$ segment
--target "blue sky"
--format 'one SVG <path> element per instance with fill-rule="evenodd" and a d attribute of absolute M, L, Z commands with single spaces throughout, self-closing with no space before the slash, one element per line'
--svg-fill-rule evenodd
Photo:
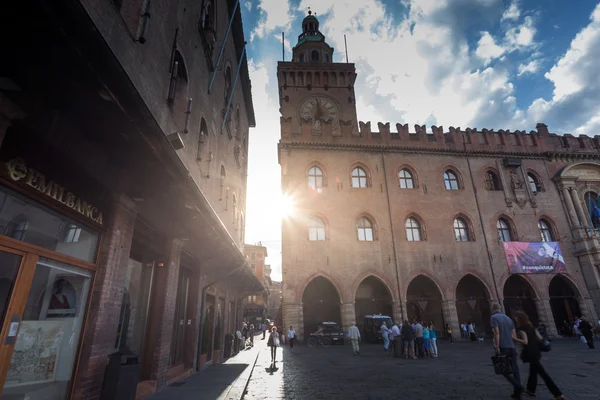
<path fill-rule="evenodd" d="M 272 209 L 279 195 L 280 171 L 277 161 L 277 143 L 279 139 L 279 119 L 276 74 L 277 63 L 282 57 L 281 33 L 285 32 L 286 59 L 289 61 L 309 5 L 320 21 L 321 30 L 335 49 L 334 62 L 344 62 L 344 33 L 347 37 L 349 61 L 356 64 L 358 78 L 355 86 L 358 118 L 362 121 L 398 123 L 434 125 L 496 129 L 533 130 L 537 122 L 545 122 L 553 133 L 600 135 L 600 5 L 597 0 L 324 0 L 316 2 L 304 0 L 241 0 L 257 120 L 257 127 L 251 131 L 250 138 L 246 242 L 251 243 L 261 241 L 268 247 L 274 278 L 280 280 L 280 215 Z"/>

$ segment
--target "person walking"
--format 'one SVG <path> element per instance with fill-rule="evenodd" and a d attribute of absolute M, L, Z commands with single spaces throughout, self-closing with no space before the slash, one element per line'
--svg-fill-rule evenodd
<path fill-rule="evenodd" d="M 253 347 L 254 345 L 255 328 L 253 324 L 250 324 L 250 327 L 248 331 L 248 334 L 250 342 L 250 347 Z"/>
<path fill-rule="evenodd" d="M 401 334 L 399 326 L 398 325 L 400 324 L 393 324 L 392 328 L 390 330 L 390 356 L 398 357 L 398 351 L 399 343 L 401 343 Z"/>
<path fill-rule="evenodd" d="M 520 311 L 515 313 L 518 326 L 517 331 L 513 339 L 517 342 L 523 344 L 523 349 L 521 353 L 521 358 L 524 363 L 530 363 L 530 370 L 525 393 L 531 396 L 535 396 L 535 392 L 537 387 L 537 376 L 539 375 L 544 381 L 546 386 L 553 396 L 553 400 L 564 400 L 563 394 L 555 383 L 545 370 L 541 363 L 541 353 L 539 347 L 539 343 L 544 339 L 533 326 L 527 314 Z"/>
<path fill-rule="evenodd" d="M 383 341 L 384 352 L 389 350 L 389 329 L 386 322 L 383 322 L 380 329 L 381 329 L 381 334 Z"/>
<path fill-rule="evenodd" d="M 451 344 L 452 343 L 453 343 L 452 333 L 452 329 L 449 324 L 446 324 L 446 330 L 447 338 Z"/>
<path fill-rule="evenodd" d="M 348 331 L 348 335 L 347 335 L 351 342 L 353 349 L 353 354 L 356 355 L 360 355 L 359 343 L 360 341 L 360 332 L 358 328 L 356 327 L 355 322 L 352 322 L 352 326 L 350 327 Z"/>
<path fill-rule="evenodd" d="M 466 340 L 468 339 L 467 326 L 464 322 L 460 325 L 462 333 L 462 338 Z"/>
<path fill-rule="evenodd" d="M 243 323 L 242 331 L 243 341 L 244 350 L 245 350 L 247 346 L 248 335 L 248 331 L 249 329 L 246 323 Z"/>
<path fill-rule="evenodd" d="M 521 395 L 524 389 L 521 383 L 519 369 L 517 361 L 517 354 L 513 338 L 516 337 L 516 330 L 513 321 L 508 316 L 501 312 L 501 306 L 496 303 L 492 306 L 491 326 L 493 331 L 493 338 L 496 355 L 505 355 L 510 361 L 513 367 L 513 374 L 504 374 L 504 376 L 513 386 L 513 393 L 510 398 L 517 399 L 521 399 Z"/>
<path fill-rule="evenodd" d="M 277 347 L 279 347 L 279 335 L 277 331 L 277 328 L 274 326 L 271 331 L 267 344 L 271 349 L 271 366 L 274 366 L 276 363 L 276 357 Z"/>
<path fill-rule="evenodd" d="M 587 343 L 589 349 L 595 349 L 594 344 L 593 337 L 592 328 L 591 324 L 586 321 L 588 320 L 582 319 L 581 320 L 578 327 L 583 337 L 586 339 Z"/>
<path fill-rule="evenodd" d="M 433 324 L 430 324 L 429 328 L 431 345 L 430 346 L 432 357 L 436 358 L 438 357 L 437 342 L 437 335 L 435 331 L 435 328 Z"/>
<path fill-rule="evenodd" d="M 401 335 L 403 344 L 403 348 L 404 358 L 407 359 L 409 358 L 416 359 L 414 352 L 414 331 L 412 327 L 406 318 L 402 327 L 401 331 Z"/>
<path fill-rule="evenodd" d="M 292 350 L 293 349 L 296 336 L 296 333 L 292 326 L 290 325 L 288 332 L 288 337 L 290 350 Z"/>
<path fill-rule="evenodd" d="M 477 338 L 476 337 L 475 327 L 473 323 L 470 321 L 468 325 L 468 329 L 469 335 L 471 342 L 476 342 Z"/>
<path fill-rule="evenodd" d="M 265 339 L 267 328 L 267 324 L 263 322 L 261 325 L 261 329 L 263 334 L 262 339 L 262 340 L 266 340 Z"/>

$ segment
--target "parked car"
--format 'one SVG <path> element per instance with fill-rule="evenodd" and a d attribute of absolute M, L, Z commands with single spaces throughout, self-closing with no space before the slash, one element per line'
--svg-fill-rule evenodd
<path fill-rule="evenodd" d="M 362 336 L 364 341 L 370 343 L 378 343 L 383 341 L 381 333 L 381 327 L 383 323 L 387 323 L 390 328 L 393 323 L 392 318 L 388 316 L 384 315 L 365 315 L 364 318 L 363 331 Z"/>
<path fill-rule="evenodd" d="M 310 333 L 309 336 L 316 336 L 320 335 L 325 336 L 329 338 L 332 344 L 344 344 L 345 340 L 344 330 L 335 322 L 329 321 L 319 323 L 316 331 Z"/>

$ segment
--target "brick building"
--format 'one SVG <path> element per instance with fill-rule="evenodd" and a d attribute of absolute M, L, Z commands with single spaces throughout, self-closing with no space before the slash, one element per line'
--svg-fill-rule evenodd
<path fill-rule="evenodd" d="M 138 399 L 229 354 L 225 341 L 242 319 L 242 297 L 264 289 L 243 255 L 248 133 L 255 123 L 239 2 L 231 0 L 172 1 L 126 0 L 113 1 L 69 0 L 42 1 L 2 3 L 0 11 L 4 19 L 0 36 L 3 59 L 0 71 L 0 286 L 2 350 L 0 354 L 0 397 L 10 399 L 100 399 L 109 352 L 128 349 L 139 355 L 141 369 L 137 390 Z"/>
<path fill-rule="evenodd" d="M 254 272 L 259 281 L 263 284 L 264 290 L 246 297 L 243 301 L 243 318 L 247 323 L 254 324 L 258 331 L 258 325 L 262 324 L 267 317 L 267 309 L 269 293 L 268 288 L 270 277 L 267 273 L 267 265 L 264 263 L 268 255 L 267 248 L 259 242 L 257 245 L 244 244 L 244 251 L 251 268 Z"/>
<path fill-rule="evenodd" d="M 333 50 L 319 30 L 319 21 L 312 15 L 305 17 L 291 61 L 277 64 L 281 113 L 281 139 L 278 147 L 283 191 L 294 199 L 297 213 L 284 220 L 282 228 L 283 308 L 284 326 L 297 325 L 300 338 L 324 319 L 341 322 L 346 329 L 354 320 L 360 326 L 364 314 L 377 313 L 392 315 L 395 319 L 416 317 L 434 321 L 439 330 L 448 323 L 458 336 L 460 322 L 474 321 L 482 335 L 489 334 L 490 303 L 500 302 L 509 314 L 522 308 L 537 323 L 545 323 L 555 335 L 565 321 L 581 315 L 595 322 L 600 304 L 599 237 L 596 223 L 590 221 L 590 213 L 600 191 L 600 137 L 551 134 L 541 122 L 532 133 L 498 130 L 431 127 L 417 126 L 411 133 L 407 125 L 397 124 L 394 132 L 388 123 L 377 123 L 377 129 L 357 120 L 354 86 L 356 78 L 354 63 L 332 63 Z M 503 248 L 506 242 L 558 242 L 564 258 L 566 273 L 509 274 Z"/>

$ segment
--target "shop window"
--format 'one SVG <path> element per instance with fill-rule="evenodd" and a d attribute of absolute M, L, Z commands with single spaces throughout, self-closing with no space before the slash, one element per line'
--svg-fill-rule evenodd
<path fill-rule="evenodd" d="M 47 208 L 4 187 L 0 187 L 0 232 L 4 232 L 6 236 L 86 261 L 95 263 L 99 234 L 74 221 L 67 217 Z M 69 231 L 72 231 L 72 237 L 69 236 Z"/>
<path fill-rule="evenodd" d="M 52 398 L 66 398 L 68 395 L 86 310 L 91 281 L 92 273 L 84 269 L 40 257 L 36 266 L 31 284 L 4 386 L 4 395 L 10 387 L 11 394 L 16 398 L 24 398 L 34 390 L 43 390 L 45 385 L 52 394 Z"/>
<path fill-rule="evenodd" d="M 358 223 L 357 229 L 358 237 L 358 241 L 374 241 L 374 231 L 372 222 L 366 217 L 361 217 Z"/>
<path fill-rule="evenodd" d="M 82 229 L 76 225 L 72 224 L 68 224 L 66 233 L 65 238 L 65 242 L 68 243 L 75 243 L 79 242 L 79 240 L 81 233 Z"/>

